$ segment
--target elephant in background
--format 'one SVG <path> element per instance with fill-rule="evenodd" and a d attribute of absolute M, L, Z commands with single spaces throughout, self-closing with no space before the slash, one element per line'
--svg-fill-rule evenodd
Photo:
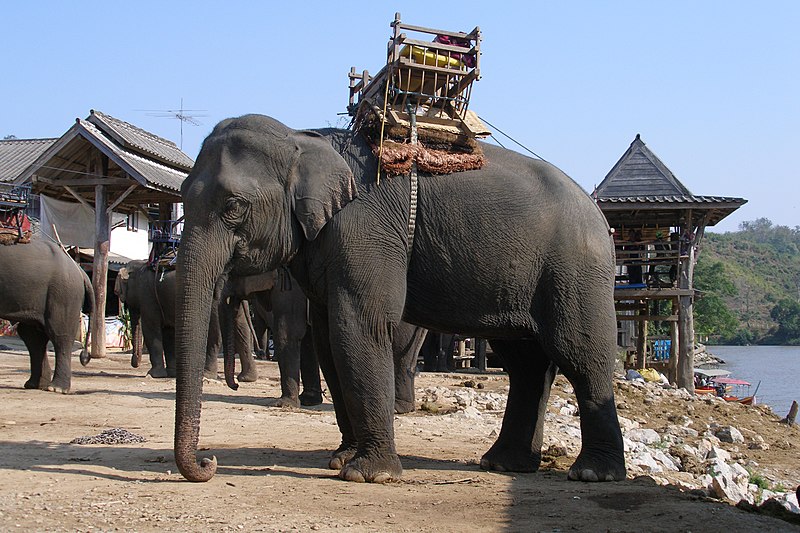
<path fill-rule="evenodd" d="M 369 143 L 358 133 L 345 130 L 296 131 L 267 116 L 249 115 L 220 122 L 205 140 L 193 168 L 181 187 L 186 215 L 178 266 L 178 304 L 175 458 L 181 472 L 189 481 L 207 481 L 216 472 L 216 458 L 197 460 L 201 403 L 203 344 L 215 279 L 225 270 L 237 275 L 265 272 L 286 264 L 308 297 L 316 351 L 333 400 L 342 441 L 328 463 L 344 480 L 382 482 L 402 476 L 402 467 L 394 445 L 393 416 L 394 395 L 392 341 L 401 320 L 434 330 L 490 339 L 492 350 L 503 358 L 509 377 L 509 395 L 501 433 L 479 463 L 486 470 L 532 472 L 540 466 L 545 411 L 557 368 L 574 387 L 581 418 L 582 449 L 569 471 L 568 479 L 590 481 L 622 480 L 626 475 L 622 437 L 616 413 L 612 383 L 616 337 L 613 291 L 615 270 L 614 251 L 607 222 L 590 196 L 556 166 L 483 143 L 484 168 L 447 175 L 397 176 L 376 181 L 377 162 Z"/>
<path fill-rule="evenodd" d="M 131 366 L 136 367 L 140 365 L 142 350 L 142 339 L 148 350 L 151 366 L 148 374 L 155 378 L 175 377 L 175 353 L 174 349 L 175 329 L 175 300 L 176 274 L 174 270 L 153 267 L 143 260 L 135 260 L 130 262 L 118 273 L 114 291 L 130 312 L 132 343 Z M 220 324 L 219 311 L 220 299 L 215 298 L 207 334 L 206 349 L 205 377 L 217 378 L 216 366 L 222 343 L 222 334 Z M 256 381 L 257 371 L 252 360 L 252 353 L 242 358 L 242 372 L 238 378 L 242 381 Z M 235 322 L 237 326 L 232 338 L 238 347 L 243 344 L 242 332 L 246 331 L 249 336 L 249 328 L 240 324 L 241 317 Z"/>
<path fill-rule="evenodd" d="M 239 302 L 251 302 L 254 316 L 271 332 L 274 345 L 274 353 L 279 366 L 281 391 L 277 406 L 284 407 L 314 406 L 322 403 L 322 392 L 319 367 L 311 338 L 311 330 L 308 326 L 307 301 L 302 289 L 286 270 L 281 269 L 257 276 L 232 277 L 229 282 L 229 294 L 233 296 L 227 308 L 237 309 Z M 233 362 L 227 359 L 234 354 L 226 350 L 226 381 L 232 386 L 232 380 L 228 375 L 228 369 L 233 369 Z M 303 385 L 303 392 L 299 393 L 301 381 Z"/>
<path fill-rule="evenodd" d="M 31 374 L 24 387 L 67 393 L 71 387 L 71 356 L 73 345 L 81 326 L 81 310 L 90 316 L 94 311 L 94 293 L 88 276 L 67 254 L 58 244 L 34 237 L 28 244 L 0 245 L 0 317 L 18 323 L 17 332 L 29 351 Z M 88 349 L 89 333 L 87 330 L 86 343 L 80 354 L 80 360 L 83 365 L 88 364 L 90 357 Z M 52 375 L 47 353 L 48 341 L 52 342 L 55 354 L 55 363 Z"/>

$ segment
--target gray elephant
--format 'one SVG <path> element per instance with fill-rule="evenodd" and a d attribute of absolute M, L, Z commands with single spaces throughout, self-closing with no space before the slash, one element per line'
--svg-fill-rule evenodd
<path fill-rule="evenodd" d="M 181 187 L 187 216 L 178 261 L 178 304 L 175 457 L 181 473 L 191 481 L 208 480 L 216 470 L 216 458 L 197 460 L 202 381 L 203 339 L 215 280 L 224 269 L 239 274 L 268 271 L 287 264 L 308 297 L 317 354 L 331 394 L 342 439 L 329 464 L 345 480 L 381 482 L 399 477 L 403 471 L 394 445 L 392 336 L 401 319 L 431 329 L 490 339 L 492 350 L 503 357 L 509 376 L 509 396 L 500 436 L 480 461 L 485 470 L 536 472 L 540 463 L 545 409 L 557 367 L 571 381 L 581 413 L 582 450 L 567 474 L 571 480 L 620 480 L 626 476 L 622 441 L 612 387 L 616 328 L 613 296 L 614 252 L 608 225 L 594 202 L 577 184 L 551 164 L 483 143 L 484 168 L 440 176 L 399 176 L 376 183 L 377 165 L 370 146 L 360 135 L 340 130 L 296 131 L 267 116 L 248 115 L 219 123 L 203 144 L 193 169 Z"/>
<path fill-rule="evenodd" d="M 81 311 L 91 316 L 94 309 L 94 295 L 89 277 L 67 254 L 58 244 L 34 237 L 28 244 L 0 245 L 0 317 L 18 323 L 17 332 L 29 351 L 31 368 L 31 374 L 24 387 L 67 393 L 71 387 L 71 356 L 73 344 L 80 329 Z M 52 342 L 55 354 L 55 363 L 52 378 L 47 352 L 48 341 Z M 88 341 L 89 335 L 87 330 L 86 343 L 80 355 L 80 362 L 85 365 L 89 363 Z"/>
<path fill-rule="evenodd" d="M 175 377 L 175 299 L 176 275 L 173 269 L 155 268 L 142 260 L 135 260 L 128 263 L 118 274 L 115 286 L 115 292 L 130 312 L 132 343 L 131 365 L 137 368 L 140 364 L 142 349 L 142 338 L 148 350 L 151 366 L 148 374 L 155 378 Z M 222 344 L 222 335 L 220 327 L 219 310 L 220 301 L 218 295 L 214 301 L 206 343 L 205 376 L 213 378 L 217 377 L 216 365 Z M 242 357 L 242 371 L 239 377 L 240 381 L 256 381 L 258 372 L 250 354 Z M 240 346 L 243 342 L 240 336 L 244 330 L 249 336 L 249 329 L 239 326 L 234 333 L 235 343 Z"/>
<path fill-rule="evenodd" d="M 311 330 L 308 326 L 307 301 L 305 295 L 299 285 L 283 268 L 260 276 L 234 277 L 229 282 L 230 291 L 234 298 L 231 302 L 232 307 L 249 297 L 254 313 L 272 333 L 275 357 L 278 362 L 282 394 L 276 405 L 283 407 L 313 406 L 322 403 L 322 390 L 318 363 L 311 339 Z M 232 369 L 232 363 L 227 360 L 230 354 L 226 351 L 226 369 Z M 226 371 L 226 380 L 230 385 L 232 380 Z M 301 381 L 303 385 L 303 392 L 299 393 Z"/>

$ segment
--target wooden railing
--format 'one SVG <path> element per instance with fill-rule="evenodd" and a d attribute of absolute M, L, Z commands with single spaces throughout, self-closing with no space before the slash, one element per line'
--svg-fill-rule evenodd
<path fill-rule="evenodd" d="M 617 270 L 616 283 L 618 288 L 628 287 L 633 288 L 659 287 L 660 288 L 676 286 L 681 256 L 681 243 L 676 237 L 671 240 L 641 241 L 615 241 L 615 249 Z"/>

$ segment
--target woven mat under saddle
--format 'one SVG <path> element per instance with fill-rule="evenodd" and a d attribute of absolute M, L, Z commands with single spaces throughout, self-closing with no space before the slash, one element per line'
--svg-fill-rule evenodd
<path fill-rule="evenodd" d="M 30 230 L 21 232 L 16 228 L 4 228 L 0 227 L 0 245 L 28 244 L 30 241 L 32 233 Z"/>
<path fill-rule="evenodd" d="M 485 159 L 482 149 L 475 139 L 465 135 L 461 135 L 439 130 L 418 129 L 418 144 L 408 143 L 409 128 L 404 126 L 393 126 L 386 129 L 386 137 L 381 148 L 379 123 L 376 121 L 365 123 L 361 130 L 370 144 L 374 155 L 380 160 L 383 171 L 392 176 L 410 173 L 412 166 L 412 162 L 416 161 L 418 170 L 430 174 L 447 174 L 482 168 L 485 163 Z"/>

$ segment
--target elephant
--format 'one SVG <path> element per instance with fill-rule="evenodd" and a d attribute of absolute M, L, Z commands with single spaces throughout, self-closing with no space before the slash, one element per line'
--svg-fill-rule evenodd
<path fill-rule="evenodd" d="M 232 278 L 228 284 L 229 288 L 228 295 L 234 295 L 239 301 L 250 302 L 253 313 L 256 337 L 265 327 L 272 332 L 275 354 L 280 369 L 281 395 L 276 405 L 283 407 L 313 406 L 323 402 L 318 363 L 307 316 L 307 300 L 300 286 L 284 268 L 263 275 Z M 404 414 L 414 410 L 414 380 L 417 356 L 425 337 L 425 330 L 402 322 L 394 338 L 395 368 L 395 413 Z M 234 363 L 230 360 L 224 368 L 232 369 Z M 226 381 L 232 386 L 233 378 L 226 375 Z M 304 392 L 299 393 L 301 380 Z M 234 352 L 226 351 L 226 358 Z M 261 323 L 261 327 L 256 327 L 255 323 Z"/>
<path fill-rule="evenodd" d="M 307 300 L 299 285 L 284 268 L 266 273 L 266 282 L 247 282 L 263 276 L 232 277 L 228 283 L 235 298 L 231 306 L 235 307 L 239 301 L 250 299 L 254 313 L 272 333 L 275 353 L 280 373 L 281 395 L 276 405 L 282 407 L 293 407 L 318 405 L 322 403 L 322 392 L 319 367 L 311 339 L 311 331 L 307 323 Z M 230 385 L 232 381 L 227 371 L 233 368 L 232 362 L 227 360 L 232 354 L 226 351 L 226 380 Z M 302 378 L 303 393 L 299 393 Z"/>
<path fill-rule="evenodd" d="M 129 310 L 130 314 L 132 341 L 132 348 L 131 366 L 138 367 L 141 361 L 142 345 L 142 337 L 149 353 L 151 367 L 147 374 L 155 378 L 175 377 L 174 333 L 175 329 L 175 298 L 176 276 L 175 271 L 171 269 L 154 268 L 145 260 L 135 260 L 129 262 L 118 274 L 114 291 Z M 204 376 L 211 378 L 217 378 L 216 364 L 222 343 L 222 335 L 219 316 L 219 295 L 215 299 L 208 330 Z M 257 371 L 250 352 L 241 349 L 242 372 L 238 378 L 242 381 L 256 381 Z M 237 346 L 243 345 L 242 335 L 249 335 L 249 328 L 240 326 L 241 314 L 236 321 L 238 326 L 233 337 Z"/>
<path fill-rule="evenodd" d="M 53 392 L 68 393 L 71 388 L 71 354 L 76 335 L 80 329 L 82 311 L 90 316 L 94 311 L 94 293 L 88 276 L 58 244 L 35 237 L 28 244 L 0 245 L 0 317 L 18 323 L 17 332 L 29 351 L 31 374 L 23 386 L 28 389 L 36 388 Z M 88 347 L 90 326 L 86 335 L 86 341 L 79 358 L 82 365 L 87 365 L 90 359 Z M 54 345 L 55 363 L 52 375 L 47 354 L 48 341 Z"/>
<path fill-rule="evenodd" d="M 545 411 L 557 369 L 571 382 L 579 405 L 582 449 L 567 474 L 570 480 L 611 481 L 626 478 L 623 444 L 612 388 L 616 335 L 614 300 L 614 250 L 609 226 L 595 202 L 579 185 L 552 164 L 483 142 L 484 167 L 442 176 L 418 172 L 378 179 L 377 161 L 370 143 L 358 132 L 337 129 L 295 130 L 270 117 L 254 114 L 220 121 L 203 142 L 194 167 L 181 186 L 186 215 L 178 263 L 178 302 L 175 457 L 178 468 L 188 481 L 206 481 L 216 472 L 216 457 L 197 459 L 201 403 L 203 338 L 215 279 L 225 270 L 241 276 L 287 265 L 309 300 L 315 347 L 332 399 L 342 440 L 328 463 L 345 481 L 384 482 L 401 477 L 402 467 L 394 442 L 392 336 L 402 320 L 431 330 L 489 339 L 492 350 L 503 358 L 509 377 L 509 395 L 500 435 L 479 462 L 485 470 L 535 472 L 540 466 Z"/>

